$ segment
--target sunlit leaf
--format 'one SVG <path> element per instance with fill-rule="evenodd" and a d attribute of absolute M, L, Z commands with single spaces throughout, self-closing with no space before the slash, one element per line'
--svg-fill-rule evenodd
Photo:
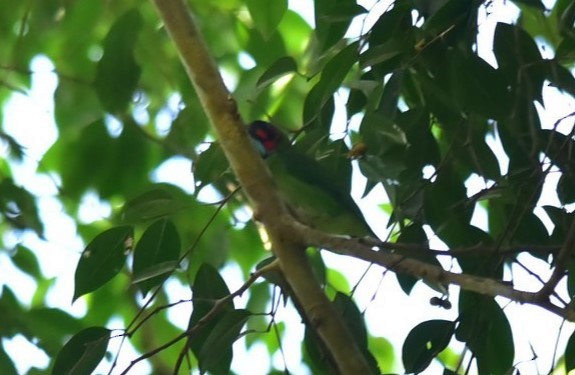
<path fill-rule="evenodd" d="M 284 75 L 297 72 L 297 63 L 293 58 L 289 56 L 285 56 L 278 59 L 262 74 L 258 80 L 257 84 L 257 88 L 260 89 L 267 86 L 275 81 Z"/>
<path fill-rule="evenodd" d="M 265 39 L 268 39 L 273 34 L 288 8 L 288 0 L 247 0 L 246 4 L 257 29 L 262 34 Z"/>

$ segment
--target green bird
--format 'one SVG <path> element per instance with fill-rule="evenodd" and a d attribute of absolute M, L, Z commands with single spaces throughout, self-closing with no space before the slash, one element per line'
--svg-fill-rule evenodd
<path fill-rule="evenodd" d="M 255 121 L 249 127 L 249 133 L 258 151 L 266 160 L 280 196 L 293 216 L 302 223 L 327 233 L 355 237 L 375 236 L 363 216 L 359 208 L 340 181 L 332 172 L 323 166 L 312 157 L 293 147 L 285 134 L 272 124 L 262 121 Z"/>

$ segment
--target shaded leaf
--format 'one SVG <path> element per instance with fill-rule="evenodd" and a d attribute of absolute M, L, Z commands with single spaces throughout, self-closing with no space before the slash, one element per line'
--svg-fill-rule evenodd
<path fill-rule="evenodd" d="M 565 369 L 568 374 L 571 370 L 575 369 L 575 333 L 573 333 L 569 338 L 566 346 L 564 355 L 565 361 Z"/>
<path fill-rule="evenodd" d="M 0 347 L 0 373 L 7 375 L 18 375 L 17 370 L 12 360 L 4 350 L 1 344 Z"/>
<path fill-rule="evenodd" d="M 119 226 L 105 231 L 101 233 L 90 242 L 82 253 L 75 272 L 75 287 L 73 301 L 83 295 L 91 292 L 101 287 L 120 272 L 124 264 L 129 246 L 130 239 L 133 238 L 133 228 L 129 226 Z"/>
<path fill-rule="evenodd" d="M 252 313 L 247 310 L 243 309 L 232 310 L 225 313 L 215 326 L 207 338 L 198 356 L 201 372 L 207 371 L 213 374 L 229 374 L 233 354 L 232 351 L 232 345 L 240 336 L 240 331 Z"/>
<path fill-rule="evenodd" d="M 455 323 L 447 320 L 431 320 L 419 324 L 411 330 L 403 344 L 402 353 L 403 363 L 407 373 L 418 373 L 426 369 L 434 358 L 443 350 L 447 347 L 453 335 L 455 328 Z"/>
<path fill-rule="evenodd" d="M 513 365 L 514 353 L 513 335 L 507 318 L 499 306 L 492 298 L 476 294 L 472 292 L 462 291 L 459 301 L 460 323 L 456 331 L 456 338 L 466 343 L 476 357 L 479 374 L 487 373 L 497 375 L 506 375 Z"/>
<path fill-rule="evenodd" d="M 203 151 L 199 156 L 199 157 L 193 165 L 193 172 L 198 192 L 206 185 L 213 183 L 223 175 L 228 170 L 229 166 L 228 162 L 219 144 L 217 143 L 212 143 L 207 150 Z"/>
<path fill-rule="evenodd" d="M 152 288 L 162 283 L 168 276 L 168 274 L 177 268 L 181 245 L 178 232 L 174 224 L 168 219 L 160 219 L 148 227 L 136 245 L 134 252 L 133 272 L 135 281 L 144 295 Z"/>
<path fill-rule="evenodd" d="M 57 375 L 65 374 L 70 375 L 90 375 L 104 357 L 112 331 L 102 327 L 90 327 L 79 332 L 70 339 L 58 354 L 52 370 L 52 374 Z"/>
<path fill-rule="evenodd" d="M 193 311 L 190 320 L 190 327 L 194 327 L 203 318 L 208 314 L 218 300 L 230 294 L 230 292 L 225 282 L 214 267 L 208 264 L 204 263 L 200 267 L 196 275 L 192 286 L 193 298 Z M 194 338 L 190 344 L 191 349 L 196 357 L 199 358 L 206 341 L 218 323 L 228 311 L 232 311 L 234 308 L 233 300 L 229 300 L 225 304 L 224 308 L 217 313 L 211 316 L 209 320 L 195 331 Z"/>
<path fill-rule="evenodd" d="M 96 91 L 103 106 L 108 112 L 115 113 L 124 111 L 130 102 L 135 91 L 140 77 L 141 69 L 134 59 L 133 52 L 142 24 L 142 18 L 139 12 L 135 9 L 127 12 L 115 22 L 105 38 L 103 55 L 98 64 L 94 85 Z"/>

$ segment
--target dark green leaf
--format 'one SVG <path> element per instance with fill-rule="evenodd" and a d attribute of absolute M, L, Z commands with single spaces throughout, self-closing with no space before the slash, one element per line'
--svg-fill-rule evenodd
<path fill-rule="evenodd" d="M 357 4 L 347 3 L 342 5 L 335 5 L 326 9 L 319 17 L 324 21 L 333 22 L 348 21 L 349 19 L 361 14 L 369 12 L 362 6 Z"/>
<path fill-rule="evenodd" d="M 4 350 L 1 344 L 0 346 L 0 373 L 4 374 L 5 375 L 18 375 L 16 368 L 12 360 Z"/>
<path fill-rule="evenodd" d="M 356 341 L 357 345 L 362 349 L 367 349 L 367 339 L 368 337 L 363 316 L 353 300 L 347 295 L 341 292 L 337 292 L 333 302 L 335 309 L 340 313 L 350 332 Z"/>
<path fill-rule="evenodd" d="M 159 218 L 170 214 L 177 210 L 177 203 L 172 193 L 166 189 L 157 188 L 153 188 L 128 201 L 124 206 L 122 212 L 123 213 L 122 218 L 124 222 L 136 222 Z"/>
<path fill-rule="evenodd" d="M 218 300 L 229 295 L 230 292 L 225 282 L 214 267 L 204 263 L 200 267 L 197 273 L 192 286 L 193 296 L 193 311 L 190 320 L 190 327 L 194 327 L 203 318 L 208 314 Z M 190 347 L 197 359 L 198 359 L 207 339 L 227 311 L 232 311 L 234 308 L 233 300 L 229 300 L 225 304 L 224 308 L 214 315 L 204 324 L 196 329 L 194 334 L 194 338 L 191 342 Z"/>
<path fill-rule="evenodd" d="M 198 191 L 205 186 L 214 182 L 218 179 L 228 170 L 229 166 L 228 162 L 220 146 L 216 143 L 212 143 L 207 150 L 203 151 L 193 166 L 193 173 Z"/>
<path fill-rule="evenodd" d="M 419 324 L 410 331 L 403 345 L 402 354 L 403 363 L 407 373 L 418 373 L 426 369 L 434 358 L 443 350 L 447 347 L 453 335 L 455 328 L 455 323 L 450 321 L 442 320 L 431 320 Z"/>
<path fill-rule="evenodd" d="M 507 318 L 499 306 L 492 298 L 476 294 L 472 292 L 463 291 L 460 295 L 459 304 L 460 315 L 459 319 L 460 323 L 456 331 L 457 339 L 467 343 L 477 360 L 478 370 L 480 374 L 487 373 L 497 375 L 506 375 L 513 365 L 514 355 L 514 345 L 512 332 Z"/>
<path fill-rule="evenodd" d="M 359 42 L 354 42 L 343 49 L 334 56 L 326 65 L 322 71 L 320 81 L 310 91 L 307 96 L 304 103 L 303 120 L 305 126 L 316 118 L 320 113 L 324 106 L 340 86 L 352 67 L 357 61 Z"/>
<path fill-rule="evenodd" d="M 278 25 L 283 18 L 288 8 L 288 0 L 247 0 L 246 4 L 256 27 L 265 39 L 269 39 L 271 35 L 275 32 Z"/>
<path fill-rule="evenodd" d="M 178 232 L 174 224 L 168 219 L 160 219 L 148 227 L 136 245 L 134 252 L 133 272 L 135 281 L 144 295 L 152 288 L 160 284 L 167 278 L 169 274 L 177 268 L 181 245 Z"/>
<path fill-rule="evenodd" d="M 0 315 L 3 319 L 0 319 L 0 337 L 12 337 L 22 330 L 24 325 L 22 319 L 25 313 L 20 305 L 11 289 L 4 285 L 2 288 L 2 292 L 0 300 Z"/>
<path fill-rule="evenodd" d="M 572 72 L 558 63 L 556 60 L 549 60 L 548 63 L 548 75 L 547 79 L 549 80 L 551 85 L 556 87 L 560 90 L 565 92 L 569 94 L 573 97 L 575 97 L 575 78 Z M 575 50 L 575 44 L 574 44 L 572 50 Z"/>
<path fill-rule="evenodd" d="M 412 223 L 412 224 L 404 228 L 401 232 L 397 240 L 398 243 L 404 244 L 419 245 L 420 249 L 404 249 L 396 250 L 397 253 L 410 258 L 416 259 L 435 266 L 441 267 L 441 265 L 435 256 L 425 250 L 429 243 L 423 227 L 417 223 Z M 406 274 L 395 273 L 402 290 L 409 295 L 413 287 L 417 283 L 418 279 Z M 441 289 L 437 286 L 429 286 L 443 293 L 445 288 Z"/>
<path fill-rule="evenodd" d="M 352 9 L 356 4 L 356 0 L 317 0 L 313 2 L 315 7 L 314 9 L 315 23 L 316 26 L 315 31 L 318 42 L 318 48 L 320 53 L 322 53 L 334 45 L 342 40 L 352 20 L 356 15 L 353 13 L 349 13 L 347 18 L 340 14 L 339 21 L 334 21 L 324 16 L 340 7 L 346 9 Z"/>
<path fill-rule="evenodd" d="M 199 354 L 198 358 L 202 372 L 209 372 L 216 375 L 220 374 L 224 375 L 229 374 L 232 357 L 232 345 L 240 336 L 240 331 L 252 313 L 247 310 L 241 309 L 239 310 L 232 310 L 225 313 L 215 326 L 207 338 Z"/>
<path fill-rule="evenodd" d="M 261 75 L 257 82 L 257 88 L 260 89 L 266 87 L 284 75 L 297 72 L 297 63 L 292 57 L 288 56 L 284 56 L 275 61 L 272 65 L 267 68 L 265 72 Z"/>
<path fill-rule="evenodd" d="M 43 236 L 43 225 L 40 219 L 36 205 L 35 198 L 30 192 L 14 183 L 11 178 L 5 178 L 0 181 L 0 213 L 7 223 L 16 229 L 22 230 L 27 229 L 34 230 L 38 236 Z"/>
<path fill-rule="evenodd" d="M 140 77 L 141 69 L 134 59 L 134 49 L 142 24 L 142 18 L 138 10 L 130 10 L 117 20 L 108 33 L 104 42 L 104 48 L 103 55 L 98 64 L 94 85 L 95 89 L 104 108 L 111 113 L 123 112 L 130 102 L 135 91 Z"/>
<path fill-rule="evenodd" d="M 323 286 L 326 284 L 326 266 L 324 262 L 320 252 L 315 249 L 308 249 L 307 254 L 311 264 L 312 270 L 318 282 Z"/>
<path fill-rule="evenodd" d="M 120 226 L 105 231 L 101 233 L 92 240 L 83 251 L 75 272 L 75 289 L 73 299 L 74 302 L 78 297 L 91 292 L 99 288 L 120 272 L 126 259 L 127 251 L 130 247 L 130 242 L 133 237 L 133 228 L 129 226 Z"/>
<path fill-rule="evenodd" d="M 56 359 L 52 372 L 53 375 L 59 375 L 63 374 L 70 375 L 90 375 L 104 357 L 112 331 L 102 327 L 90 327 L 79 332 L 71 338 L 61 350 Z"/>
<path fill-rule="evenodd" d="M 521 4 L 525 4 L 525 5 L 529 6 L 542 10 L 546 10 L 545 6 L 542 2 L 541 0 L 513 0 L 513 2 Z"/>
<path fill-rule="evenodd" d="M 21 245 L 17 245 L 15 254 L 11 258 L 12 261 L 19 269 L 33 277 L 38 278 L 42 276 L 39 265 L 38 260 L 35 254 L 28 248 Z"/>
<path fill-rule="evenodd" d="M 575 369 L 575 333 L 573 333 L 570 337 L 568 341 L 566 346 L 564 355 L 565 361 L 565 369 L 568 374 L 571 370 Z"/>
<path fill-rule="evenodd" d="M 36 308 L 29 311 L 29 313 L 23 316 L 26 326 L 38 347 L 42 349 L 50 356 L 55 357 L 60 349 L 64 339 L 77 332 L 83 328 L 83 324 L 77 319 L 62 310 L 54 308 Z"/>
<path fill-rule="evenodd" d="M 499 67 L 505 74 L 509 83 L 516 87 L 516 95 L 522 96 L 527 95 L 527 99 L 532 99 L 542 102 L 541 93 L 543 82 L 547 74 L 547 69 L 545 61 L 542 58 L 538 48 L 531 36 L 522 29 L 515 25 L 511 25 L 503 23 L 498 23 L 496 27 L 494 39 L 494 51 Z"/>

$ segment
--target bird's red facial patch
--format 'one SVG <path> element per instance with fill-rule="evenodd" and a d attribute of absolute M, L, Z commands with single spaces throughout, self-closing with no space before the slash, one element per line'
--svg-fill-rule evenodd
<path fill-rule="evenodd" d="M 250 132 L 251 136 L 259 142 L 263 147 L 268 154 L 276 150 L 281 139 L 281 136 L 272 126 L 262 122 L 257 122 L 251 125 Z"/>

